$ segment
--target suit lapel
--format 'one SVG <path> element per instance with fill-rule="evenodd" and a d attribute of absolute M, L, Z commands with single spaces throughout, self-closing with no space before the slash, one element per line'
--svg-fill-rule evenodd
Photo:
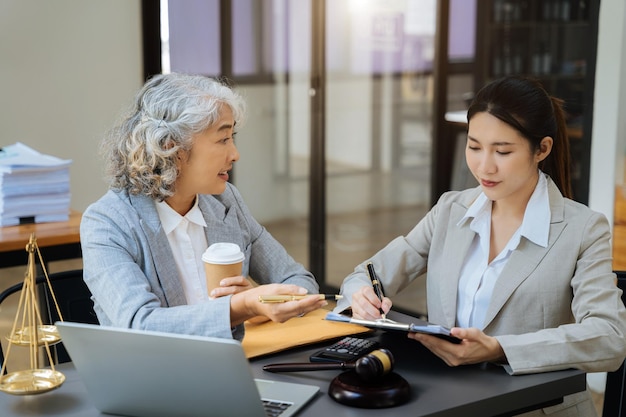
<path fill-rule="evenodd" d="M 457 224 L 467 211 L 468 206 L 460 204 L 455 204 L 451 209 L 451 214 L 448 221 L 447 229 L 453 237 L 446 240 L 446 245 L 442 253 L 454 254 L 446 262 L 439 280 L 441 283 L 441 307 L 446 321 L 445 325 L 451 327 L 455 325 L 456 320 L 457 298 L 457 291 L 444 290 L 447 288 L 458 288 L 458 284 L 463 263 L 472 242 L 476 234 L 469 226 L 469 221 L 457 226 Z"/>
<path fill-rule="evenodd" d="M 519 247 L 512 254 L 503 270 L 494 287 L 492 297 L 485 318 L 483 328 L 486 328 L 493 320 L 513 293 L 526 278 L 535 270 L 538 265 L 549 252 L 552 247 L 559 237 L 566 225 L 564 221 L 564 200 L 555 184 L 548 177 L 548 191 L 550 203 L 551 215 L 551 220 L 548 244 L 546 249 L 522 237 Z"/>
<path fill-rule="evenodd" d="M 164 233 L 153 199 L 143 196 L 130 196 L 130 200 L 139 217 L 142 229 L 146 235 L 157 275 L 157 282 L 153 282 L 152 285 L 160 285 L 165 295 L 167 306 L 174 306 L 187 304 L 179 273 L 167 238 Z M 210 244 L 224 241 L 239 244 L 241 248 L 245 249 L 241 228 L 237 217 L 236 210 L 228 210 L 216 197 L 200 195 L 198 204 L 207 224 L 206 230 L 207 242 Z M 154 277 L 148 277 L 151 281 Z"/>
<path fill-rule="evenodd" d="M 206 231 L 208 245 L 219 242 L 228 242 L 238 244 L 242 250 L 245 250 L 242 232 L 237 215 L 236 210 L 229 210 L 223 205 L 219 199 L 211 196 L 199 196 L 199 207 L 204 217 L 207 224 Z"/>
<path fill-rule="evenodd" d="M 172 262 L 173 256 L 168 240 L 162 228 L 158 214 L 154 202 L 151 198 L 143 196 L 130 196 L 131 202 L 135 208 L 141 220 L 140 222 L 142 229 L 146 235 L 152 256 L 157 276 L 158 283 L 151 283 L 160 285 L 165 295 L 166 301 L 168 306 L 185 305 L 187 302 L 175 262 Z"/>

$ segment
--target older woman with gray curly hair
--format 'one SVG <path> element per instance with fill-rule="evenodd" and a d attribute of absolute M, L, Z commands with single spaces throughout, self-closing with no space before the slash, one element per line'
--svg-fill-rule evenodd
<path fill-rule="evenodd" d="M 240 156 L 234 143 L 235 127 L 241 124 L 245 111 L 244 100 L 233 89 L 213 79 L 201 76 L 180 74 L 165 74 L 150 78 L 138 93 L 130 111 L 103 141 L 102 148 L 111 189 L 85 211 L 81 224 L 84 278 L 93 295 L 94 307 L 101 324 L 120 327 L 242 339 L 244 321 L 259 316 L 280 322 L 322 307 L 326 302 L 313 295 L 294 301 L 267 304 L 259 302 L 259 296 L 269 294 L 316 294 L 319 288 L 312 274 L 290 257 L 282 246 L 253 218 L 237 189 L 228 182 L 229 172 Z M 207 247 L 216 242 L 236 243 L 245 254 L 241 275 L 222 279 L 219 286 L 208 293 L 201 256 Z"/>

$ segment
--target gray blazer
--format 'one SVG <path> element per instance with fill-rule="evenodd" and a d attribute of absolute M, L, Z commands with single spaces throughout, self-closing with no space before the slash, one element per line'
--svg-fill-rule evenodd
<path fill-rule="evenodd" d="M 243 338 L 243 325 L 231 330 L 230 323 L 230 297 L 223 297 L 194 305 L 187 305 L 176 264 L 166 236 L 162 228 L 153 199 L 143 196 L 134 196 L 124 192 L 110 191 L 84 211 L 80 228 L 83 257 L 84 279 L 92 293 L 97 315 L 101 324 L 121 327 L 239 339 Z M 235 187 L 229 184 L 221 195 L 199 195 L 199 207 L 207 223 L 206 234 L 208 244 L 224 241 L 239 244 L 246 256 L 243 266 L 243 276 L 249 276 L 259 284 L 276 283 L 288 283 L 302 286 L 312 293 L 317 293 L 319 288 L 312 274 L 289 256 L 285 250 L 252 216 Z"/>
<path fill-rule="evenodd" d="M 523 238 L 519 246 L 512 254 L 495 286 L 485 320 L 484 333 L 497 337 L 508 359 L 507 371 L 513 374 L 536 373 L 575 367 L 588 372 L 612 371 L 618 368 L 626 355 L 626 310 L 620 298 L 622 293 L 616 286 L 612 266 L 609 224 L 604 216 L 583 205 L 563 197 L 554 183 L 548 177 L 548 189 L 551 212 L 551 219 L 548 248 L 542 248 Z M 373 262 L 388 297 L 396 294 L 423 273 L 427 273 L 427 304 L 429 321 L 449 327 L 455 326 L 458 282 L 463 262 L 475 234 L 467 223 L 456 225 L 482 190 L 478 187 L 470 190 L 445 193 L 431 210 L 408 235 L 396 238 L 369 260 L 358 266 L 343 282 L 341 293 L 348 296 L 339 302 L 336 311 L 340 311 L 351 304 L 351 295 L 364 285 L 370 285 L 365 266 L 368 261 Z M 583 393 L 568 397 L 567 401 L 555 408 L 566 408 L 575 403 L 587 410 L 593 410 L 591 403 L 579 404 L 589 397 Z"/>

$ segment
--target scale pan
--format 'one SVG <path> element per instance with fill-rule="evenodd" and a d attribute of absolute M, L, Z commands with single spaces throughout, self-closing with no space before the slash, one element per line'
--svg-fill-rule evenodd
<path fill-rule="evenodd" d="M 0 390 L 6 393 L 14 395 L 27 395 L 43 393 L 53 390 L 61 386 L 65 380 L 65 376 L 59 371 L 48 369 L 32 369 L 13 372 L 3 376 L 0 380 Z"/>
<path fill-rule="evenodd" d="M 48 345 L 54 344 L 59 342 L 61 338 L 55 325 L 38 325 L 38 338 L 37 345 L 42 346 L 47 342 Z M 29 346 L 31 343 L 31 336 L 32 334 L 31 325 L 18 330 L 12 335 L 7 336 L 8 341 L 15 345 L 24 346 Z"/>

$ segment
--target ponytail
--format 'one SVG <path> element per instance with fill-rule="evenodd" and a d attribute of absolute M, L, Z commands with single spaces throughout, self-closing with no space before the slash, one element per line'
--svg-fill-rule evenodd
<path fill-rule="evenodd" d="M 554 97 L 550 97 L 556 126 L 556 131 L 553 140 L 552 152 L 539 164 L 539 168 L 551 177 L 565 198 L 573 198 L 571 183 L 570 158 L 569 140 L 563 107 L 563 100 Z"/>

